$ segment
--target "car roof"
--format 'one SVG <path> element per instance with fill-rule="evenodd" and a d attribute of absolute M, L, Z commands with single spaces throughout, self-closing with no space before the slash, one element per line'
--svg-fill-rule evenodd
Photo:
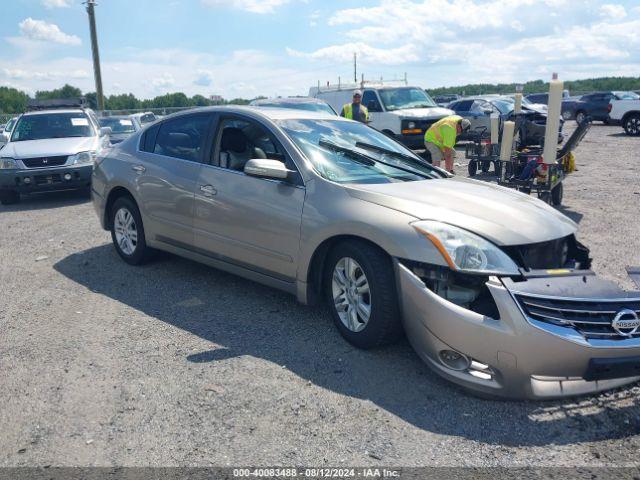
<path fill-rule="evenodd" d="M 163 118 L 162 120 L 173 118 L 183 115 L 206 112 L 247 114 L 273 120 L 292 120 L 296 119 L 313 120 L 324 120 L 351 121 L 327 112 L 273 107 L 247 106 L 235 105 L 228 105 L 224 106 L 219 106 L 201 107 L 175 113 Z"/>
<path fill-rule="evenodd" d="M 252 101 L 250 106 L 259 106 L 263 104 L 323 104 L 327 104 L 323 100 L 311 97 L 289 97 L 285 98 L 279 97 L 274 98 L 260 99 Z"/>
<path fill-rule="evenodd" d="M 84 113 L 86 112 L 82 109 L 75 108 L 77 109 L 56 109 L 40 110 L 30 111 L 23 114 L 23 116 L 41 115 L 45 114 L 60 113 Z"/>

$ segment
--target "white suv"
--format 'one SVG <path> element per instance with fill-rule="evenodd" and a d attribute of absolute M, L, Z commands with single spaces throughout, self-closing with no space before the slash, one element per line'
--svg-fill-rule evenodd
<path fill-rule="evenodd" d="M 86 189 L 90 188 L 92 168 L 95 157 L 110 145 L 109 136 L 111 128 L 100 128 L 93 111 L 82 108 L 59 108 L 27 112 L 19 117 L 7 144 L 0 152 L 0 203 L 5 204 L 18 203 L 21 194 L 61 190 Z"/>

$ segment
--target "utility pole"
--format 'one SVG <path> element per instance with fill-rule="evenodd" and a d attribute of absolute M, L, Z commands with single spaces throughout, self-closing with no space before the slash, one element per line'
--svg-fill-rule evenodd
<path fill-rule="evenodd" d="M 86 3 L 87 7 L 86 8 L 89 18 L 91 40 L 96 91 L 97 105 L 98 110 L 103 111 L 104 109 L 104 100 L 102 82 L 100 64 L 99 52 L 94 8 L 96 4 L 96 0 L 87 0 Z"/>
<path fill-rule="evenodd" d="M 358 82 L 357 75 L 357 54 L 358 53 L 354 52 L 354 83 L 356 83 Z"/>

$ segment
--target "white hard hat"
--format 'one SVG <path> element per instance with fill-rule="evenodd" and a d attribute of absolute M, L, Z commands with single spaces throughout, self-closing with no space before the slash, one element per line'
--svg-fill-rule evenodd
<path fill-rule="evenodd" d="M 362 91 L 358 89 L 357 89 L 353 91 L 353 96 L 357 96 L 356 95 L 362 96 Z"/>

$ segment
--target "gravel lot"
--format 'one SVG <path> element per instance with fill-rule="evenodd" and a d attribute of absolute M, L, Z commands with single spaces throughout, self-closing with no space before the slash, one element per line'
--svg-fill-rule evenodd
<path fill-rule="evenodd" d="M 360 352 L 342 340 L 323 309 L 300 306 L 291 296 L 168 254 L 141 268 L 129 267 L 116 256 L 108 233 L 101 230 L 89 199 L 79 194 L 66 193 L 26 198 L 18 207 L 0 207 L 0 280 L 2 287 L 0 353 L 0 466 L 65 465 L 162 465 L 235 466 L 239 465 L 538 466 L 640 465 L 640 388 L 636 386 L 597 396 L 562 402 L 501 402 L 476 399 L 438 378 L 416 356 L 406 342 L 378 351 Z M 632 289 L 623 267 L 640 264 L 640 169 L 640 139 L 623 136 L 621 128 L 596 125 L 577 151 L 578 171 L 566 180 L 563 212 L 581 224 L 580 239 L 591 248 L 596 272 Z M 466 175 L 466 161 L 462 160 L 456 170 Z"/>

